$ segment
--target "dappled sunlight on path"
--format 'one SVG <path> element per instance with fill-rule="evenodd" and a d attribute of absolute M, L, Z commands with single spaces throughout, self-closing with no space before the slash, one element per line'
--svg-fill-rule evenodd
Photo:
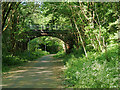
<path fill-rule="evenodd" d="M 42 58 L 35 60 L 37 61 L 32 61 L 27 64 L 26 65 L 19 68 L 19 70 L 14 70 L 13 72 L 13 70 L 3 75 L 3 88 L 60 88 L 62 87 L 61 83 L 62 81 L 59 77 L 61 76 L 59 75 L 62 70 L 63 66 L 62 60 L 55 60 L 52 56 L 55 54 L 50 54 L 52 55 L 43 56 Z"/>

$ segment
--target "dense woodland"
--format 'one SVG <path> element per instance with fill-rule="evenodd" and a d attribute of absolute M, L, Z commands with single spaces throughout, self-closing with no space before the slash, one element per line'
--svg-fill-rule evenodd
<path fill-rule="evenodd" d="M 19 65 L 30 60 L 34 60 L 40 56 L 52 53 L 57 53 L 56 58 L 62 58 L 66 67 L 64 74 L 64 83 L 65 87 L 82 88 L 118 88 L 118 32 L 120 23 L 119 18 L 120 20 L 120 3 L 116 2 L 112 3 L 113 2 L 43 2 L 45 3 L 39 2 L 2 2 L 2 62 L 3 72 L 8 71 L 9 67 Z M 30 32 L 30 25 L 42 25 L 49 25 L 47 24 L 56 25 L 61 25 L 59 24 L 65 25 L 65 30 L 70 30 L 71 37 L 67 38 L 67 41 L 72 41 L 68 48 L 63 46 L 64 44 L 66 47 L 66 43 L 58 37 L 57 38 L 50 36 L 41 36 L 31 40 L 29 40 L 29 34 L 24 32 Z M 65 50 L 69 49 L 69 53 L 65 52 Z"/>

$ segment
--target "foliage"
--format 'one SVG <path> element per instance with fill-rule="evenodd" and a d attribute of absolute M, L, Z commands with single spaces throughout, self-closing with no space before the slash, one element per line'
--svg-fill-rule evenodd
<path fill-rule="evenodd" d="M 57 53 L 54 57 L 59 58 L 63 58 L 65 56 L 65 52 L 63 51 L 61 51 Z"/>
<path fill-rule="evenodd" d="M 52 2 L 46 3 L 48 2 L 43 3 L 39 2 L 34 3 L 32 2 L 10 3 L 5 2 L 1 4 L 3 9 L 2 11 L 3 15 L 2 14 L 3 24 L 4 31 L 3 29 L 3 41 L 4 45 L 3 48 L 5 48 L 12 53 L 14 53 L 18 50 L 23 51 L 27 49 L 27 43 L 31 36 L 29 36 L 30 27 L 28 26 L 35 25 L 39 25 L 41 24 L 46 25 L 50 24 L 52 25 L 57 24 L 61 24 L 65 26 L 64 30 L 70 30 L 73 32 L 73 36 L 69 37 L 69 39 L 64 41 L 66 41 L 66 42 L 70 40 L 71 41 L 72 39 L 72 44 L 76 46 L 78 48 L 82 47 L 87 58 L 87 51 L 94 49 L 94 51 L 102 52 L 106 46 L 108 44 L 112 41 L 116 41 L 116 39 L 113 40 L 109 38 L 111 37 L 111 36 L 117 33 L 118 27 L 118 16 L 119 4 L 117 3 L 104 3 L 98 2 L 100 3 L 90 2 L 65 2 L 57 2 L 59 3 Z M 5 36 L 8 35 L 8 37 Z M 10 44 L 9 45 L 9 46 L 6 45 Z"/>
<path fill-rule="evenodd" d="M 70 28 L 73 32 L 77 32 L 79 33 L 75 33 L 74 37 L 72 37 L 75 42 L 73 42 L 73 45 L 75 45 L 79 48 L 81 45 L 83 48 L 84 52 L 87 58 L 87 51 L 91 50 L 89 49 L 94 49 L 94 51 L 102 52 L 103 50 L 103 49 L 107 46 L 105 45 L 110 43 L 112 39 L 109 39 L 109 36 L 113 34 L 117 33 L 118 27 L 117 29 L 118 21 L 118 11 L 119 9 L 118 3 L 103 3 L 99 2 L 99 3 L 92 2 L 86 3 L 88 2 L 70 2 L 64 3 L 66 2 L 60 3 L 62 2 L 57 3 L 51 2 L 53 3 L 45 3 L 41 6 L 46 7 L 45 10 L 48 12 L 45 12 L 45 15 L 53 14 L 53 17 L 56 18 L 51 20 L 55 22 L 53 23 L 59 23 L 60 21 L 59 16 L 63 18 L 65 18 L 65 23 L 69 25 L 69 26 L 72 25 L 72 28 Z M 68 28 L 67 28 L 68 30 L 70 29 Z M 114 41 L 116 40 L 115 38 Z M 116 7 L 117 5 L 118 7 Z M 112 18 L 114 19 L 111 19 Z"/>
<path fill-rule="evenodd" d="M 118 45 L 114 45 L 112 46 L 113 47 L 109 46 L 108 54 L 109 62 L 105 59 L 105 53 L 101 53 L 101 54 L 93 52 L 90 52 L 89 51 L 87 59 L 83 54 L 83 57 L 80 57 L 78 54 L 78 57 L 76 57 L 72 54 L 66 57 L 70 57 L 66 63 L 66 67 L 67 69 L 65 71 L 65 82 L 64 82 L 66 86 L 66 87 L 83 88 L 118 88 L 118 73 L 119 75 L 118 68 Z"/>
<path fill-rule="evenodd" d="M 45 3 L 37 2 L 3 2 L 2 5 L 2 32 L 3 30 L 2 39 L 3 61 L 3 70 L 5 70 L 5 66 L 7 66 L 6 69 L 8 69 L 7 67 L 21 64 L 30 60 L 33 60 L 39 56 L 44 55 L 49 53 L 41 51 L 41 49 L 49 51 L 51 53 L 57 53 L 56 57 L 64 57 L 64 65 L 65 63 L 67 68 L 65 74 L 66 81 L 65 83 L 67 87 L 86 88 L 114 88 L 118 87 L 118 79 L 117 75 L 118 73 L 117 68 L 118 64 L 117 53 L 117 46 L 115 45 L 118 41 L 118 36 L 117 34 L 119 29 L 119 13 L 120 7 L 119 3 L 107 2 L 104 3 L 100 2 L 43 2 Z M 52 37 L 42 37 L 34 39 L 32 35 L 30 37 L 29 33 L 31 29 L 29 28 L 33 25 L 39 25 L 42 24 L 46 26 L 50 24 L 52 26 L 56 24 L 60 24 L 64 26 L 63 30 L 70 30 L 69 35 L 67 34 L 63 36 L 61 35 L 66 45 L 66 50 L 71 50 L 70 54 L 63 53 L 63 49 L 61 41 Z M 47 45 L 47 49 L 43 48 Z M 64 38 L 68 35 L 69 38 Z M 27 43 L 31 40 L 29 44 Z M 61 27 L 58 28 L 61 29 Z"/>

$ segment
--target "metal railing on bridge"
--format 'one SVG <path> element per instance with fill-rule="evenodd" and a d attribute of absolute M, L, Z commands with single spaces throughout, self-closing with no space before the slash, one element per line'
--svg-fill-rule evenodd
<path fill-rule="evenodd" d="M 30 29 L 35 30 L 68 30 L 72 29 L 72 25 L 67 25 L 63 24 L 65 25 L 61 24 L 57 24 L 53 25 L 54 24 L 41 25 L 43 24 L 39 25 L 40 24 L 36 24 L 32 25 L 29 25 Z"/>

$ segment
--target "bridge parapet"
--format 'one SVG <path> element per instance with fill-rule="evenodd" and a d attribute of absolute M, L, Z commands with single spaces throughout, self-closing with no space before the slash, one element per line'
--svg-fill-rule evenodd
<path fill-rule="evenodd" d="M 65 25 L 61 24 L 56 24 L 54 25 L 50 24 L 44 25 L 40 24 L 42 25 L 36 24 L 32 25 L 29 25 L 30 29 L 35 30 L 68 30 L 69 28 L 69 31 L 72 27 L 71 25 L 67 25 L 63 24 Z"/>

